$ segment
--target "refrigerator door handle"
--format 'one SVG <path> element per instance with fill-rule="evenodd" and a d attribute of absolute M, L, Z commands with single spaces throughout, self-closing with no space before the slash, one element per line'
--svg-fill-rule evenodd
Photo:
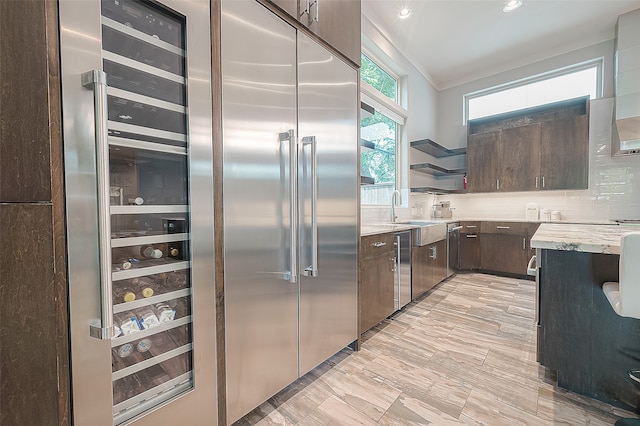
<path fill-rule="evenodd" d="M 289 142 L 289 161 L 290 183 L 290 270 L 284 274 L 283 279 L 293 283 L 297 283 L 297 249 L 298 243 L 297 238 L 298 220 L 297 209 L 298 201 L 297 172 L 298 168 L 297 157 L 297 146 L 294 129 L 291 129 L 286 132 L 280 133 L 280 142 Z"/>
<path fill-rule="evenodd" d="M 81 80 L 83 87 L 93 90 L 94 98 L 96 166 L 97 190 L 98 232 L 100 287 L 100 301 L 101 315 L 100 322 L 90 324 L 90 337 L 106 340 L 113 338 L 115 333 L 113 320 L 111 261 L 111 240 L 109 162 L 108 131 L 107 122 L 108 118 L 107 103 L 107 74 L 101 70 L 91 70 L 81 75 Z"/>
<path fill-rule="evenodd" d="M 309 145 L 311 149 L 311 231 L 311 265 L 306 267 L 303 272 L 305 276 L 318 277 L 318 234 L 317 211 L 317 181 L 317 145 L 315 136 L 309 136 L 302 139 L 303 146 Z"/>

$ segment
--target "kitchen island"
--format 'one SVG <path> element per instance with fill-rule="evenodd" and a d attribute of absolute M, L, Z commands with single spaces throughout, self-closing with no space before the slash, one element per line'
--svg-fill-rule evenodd
<path fill-rule="evenodd" d="M 542 224 L 531 240 L 531 246 L 537 249 L 538 283 L 537 323 L 538 327 L 538 361 L 544 366 L 557 371 L 558 386 L 638 413 L 640 402 L 640 388 L 627 377 L 627 370 L 640 369 L 640 320 L 618 316 L 611 307 L 601 288 L 603 281 L 618 281 L 620 238 L 625 232 L 640 231 L 640 226 L 556 224 Z"/>

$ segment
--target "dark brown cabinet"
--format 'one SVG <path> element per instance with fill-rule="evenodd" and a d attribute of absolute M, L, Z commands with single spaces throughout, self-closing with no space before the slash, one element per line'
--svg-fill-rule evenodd
<path fill-rule="evenodd" d="M 500 155 L 502 134 L 500 131 L 475 134 L 468 136 L 467 157 L 468 167 L 467 165 L 468 188 L 468 192 L 490 192 L 498 190 L 498 182 L 502 168 Z"/>
<path fill-rule="evenodd" d="M 298 0 L 268 0 L 283 10 L 292 17 L 297 18 L 298 14 Z"/>
<path fill-rule="evenodd" d="M 529 257 L 529 223 L 525 222 L 482 222 L 480 247 L 481 253 L 481 269 L 486 271 L 526 276 Z"/>
<path fill-rule="evenodd" d="M 419 246 L 413 247 L 412 254 L 412 300 L 420 296 L 432 288 L 437 284 L 446 278 L 447 258 L 447 252 L 446 239 L 441 241 L 423 246 Z"/>
<path fill-rule="evenodd" d="M 394 234 L 391 233 L 361 237 L 361 241 L 359 265 L 359 335 L 377 324 L 393 313 L 395 309 L 394 298 L 394 269 L 395 265 Z"/>
<path fill-rule="evenodd" d="M 461 222 L 462 229 L 460 230 L 459 253 L 459 270 L 476 270 L 480 269 L 481 263 L 480 229 L 480 222 Z"/>
<path fill-rule="evenodd" d="M 505 129 L 502 132 L 501 147 L 500 151 L 501 159 L 501 171 L 499 179 L 499 190 L 507 192 L 510 191 L 527 191 L 536 190 L 539 184 L 538 179 L 540 167 L 540 132 L 541 126 L 539 122 L 535 124 Z"/>
<path fill-rule="evenodd" d="M 589 124 L 587 115 L 581 115 L 542 123 L 542 129 L 540 142 L 541 150 L 540 171 L 542 189 L 550 190 L 571 188 L 576 189 L 588 189 L 588 162 L 589 158 L 588 143 L 583 143 L 588 140 L 588 134 Z"/>
<path fill-rule="evenodd" d="M 275 5 L 286 13 L 358 66 L 361 62 L 361 0 L 260 0 L 269 2 Z"/>
<path fill-rule="evenodd" d="M 300 21 L 318 36 L 359 66 L 361 61 L 361 0 L 300 0 Z M 309 12 L 304 13 L 308 3 L 310 3 Z"/>
<path fill-rule="evenodd" d="M 468 134 L 467 164 L 468 192 L 504 192 L 567 189 L 588 189 L 588 160 L 589 118 L 587 97 L 469 121 L 467 126 Z"/>

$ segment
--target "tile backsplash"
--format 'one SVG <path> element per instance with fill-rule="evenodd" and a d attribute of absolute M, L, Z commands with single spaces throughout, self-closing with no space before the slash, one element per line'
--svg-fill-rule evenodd
<path fill-rule="evenodd" d="M 434 201 L 450 200 L 454 213 L 454 218 L 525 219 L 525 208 L 528 203 L 537 203 L 540 209 L 559 210 L 563 220 L 586 220 L 601 221 L 621 219 L 640 219 L 640 155 L 631 155 L 619 157 L 611 157 L 611 128 L 613 105 L 613 98 L 593 100 L 590 104 L 590 141 L 589 188 L 585 190 L 463 194 L 434 196 L 430 195 L 414 195 L 409 198 L 409 208 L 396 209 L 399 218 L 430 218 L 430 207 Z M 362 223 L 386 221 L 389 217 L 388 208 L 362 208 Z"/>

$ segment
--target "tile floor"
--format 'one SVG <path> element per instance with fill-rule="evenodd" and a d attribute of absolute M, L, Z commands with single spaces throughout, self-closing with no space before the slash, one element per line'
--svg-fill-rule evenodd
<path fill-rule="evenodd" d="M 556 388 L 551 373 L 535 362 L 534 294 L 535 282 L 471 273 L 458 275 L 440 284 L 427 294 L 366 333 L 361 350 L 356 352 L 345 349 L 238 421 L 235 425 L 300 425 L 305 426 L 394 425 L 612 425 L 620 417 L 637 417 L 632 414 L 600 402 Z"/>

